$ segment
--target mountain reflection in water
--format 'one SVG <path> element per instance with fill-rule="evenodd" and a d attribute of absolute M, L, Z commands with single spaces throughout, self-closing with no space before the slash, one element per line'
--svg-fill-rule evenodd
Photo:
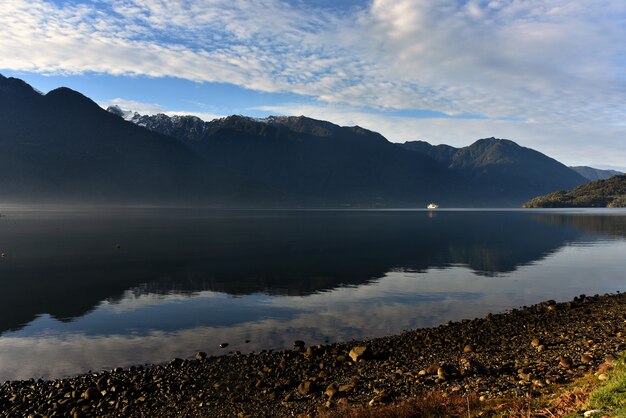
<path fill-rule="evenodd" d="M 243 328 L 257 340 L 242 349 L 281 348 L 303 334 L 317 342 L 347 338 L 362 338 L 402 331 L 398 326 L 427 326 L 550 298 L 572 297 L 585 282 L 574 280 L 568 265 L 548 265 L 536 275 L 544 260 L 567 251 L 580 251 L 610 242 L 600 253 L 610 255 L 615 249 L 610 245 L 622 245 L 626 223 L 625 212 L 491 211 L 226 211 L 137 209 L 101 213 L 94 211 L 4 211 L 7 216 L 0 219 L 0 250 L 7 255 L 0 260 L 0 361 L 16 360 L 18 345 L 36 341 L 45 346 L 45 338 L 58 338 L 104 357 L 105 361 L 88 368 L 165 360 L 175 352 L 192 355 L 192 346 L 217 345 L 216 338 L 242 338 Z M 619 280 L 604 262 L 606 280 L 596 292 L 621 290 Z M 44 377 L 83 371 L 85 364 L 54 370 L 36 369 Z M 0 380 L 17 376 L 0 367 Z M 366 312 L 373 315 L 366 322 L 357 318 Z"/>

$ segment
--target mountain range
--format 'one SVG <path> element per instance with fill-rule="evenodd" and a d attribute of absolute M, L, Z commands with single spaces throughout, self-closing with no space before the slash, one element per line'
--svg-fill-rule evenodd
<path fill-rule="evenodd" d="M 617 175 L 621 175 L 625 173 L 619 171 L 613 170 L 606 170 L 598 169 L 586 166 L 570 166 L 569 168 L 575 171 L 590 181 L 601 180 L 607 179 Z"/>
<path fill-rule="evenodd" d="M 305 207 L 422 207 L 431 201 L 447 206 L 516 206 L 537 195 L 574 187 L 587 181 L 584 177 L 553 159 L 507 140 L 491 138 L 482 139 L 467 147 L 435 146 L 419 141 L 394 144 L 377 133 L 357 126 L 345 127 L 305 117 L 272 117 L 257 119 L 236 115 L 207 122 L 191 116 L 144 116 L 114 107 L 107 112 L 90 99 L 73 90 L 61 87 L 43 95 L 21 80 L 0 76 L 0 196 L 4 201 L 159 204 L 228 206 Z"/>

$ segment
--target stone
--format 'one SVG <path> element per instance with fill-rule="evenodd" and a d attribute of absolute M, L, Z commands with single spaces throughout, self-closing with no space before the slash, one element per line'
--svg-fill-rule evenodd
<path fill-rule="evenodd" d="M 174 358 L 170 361 L 170 365 L 177 367 L 181 366 L 184 362 L 184 360 L 180 358 Z"/>
<path fill-rule="evenodd" d="M 355 385 L 353 384 L 344 384 L 346 385 L 341 385 L 338 387 L 338 391 L 344 393 L 348 393 L 354 390 Z"/>
<path fill-rule="evenodd" d="M 570 359 L 566 357 L 562 356 L 560 356 L 559 359 L 559 363 L 561 366 L 562 367 L 566 369 L 570 369 L 572 367 L 572 363 Z"/>
<path fill-rule="evenodd" d="M 593 359 L 592 358 L 590 355 L 586 355 L 586 354 L 581 356 L 581 362 L 587 364 L 591 363 Z"/>
<path fill-rule="evenodd" d="M 205 352 L 197 352 L 195 355 L 195 359 L 198 361 L 202 361 L 206 359 L 207 355 Z"/>
<path fill-rule="evenodd" d="M 301 382 L 297 389 L 300 394 L 305 396 L 310 394 L 315 391 L 315 383 L 309 380 L 304 380 L 306 381 Z"/>
<path fill-rule="evenodd" d="M 545 382 L 539 379 L 534 379 L 532 382 L 534 386 L 539 387 L 545 387 Z"/>
<path fill-rule="evenodd" d="M 463 353 L 467 354 L 468 353 L 473 353 L 475 350 L 475 348 L 473 344 L 468 344 L 464 346 Z"/>
<path fill-rule="evenodd" d="M 331 383 L 326 389 L 324 393 L 329 399 L 330 400 L 332 400 L 339 391 L 337 387 L 334 383 Z"/>
<path fill-rule="evenodd" d="M 426 371 L 427 374 L 432 375 L 437 374 L 438 369 L 440 368 L 439 364 L 433 364 L 427 368 Z"/>
<path fill-rule="evenodd" d="M 93 400 L 99 398 L 101 395 L 97 388 L 93 387 L 91 387 L 82 393 L 81 397 L 84 399 L 89 400 Z"/>
<path fill-rule="evenodd" d="M 303 349 L 305 345 L 305 342 L 301 340 L 295 340 L 293 344 L 294 347 L 296 348 Z"/>
<path fill-rule="evenodd" d="M 483 364 L 476 360 L 468 357 L 464 356 L 459 359 L 459 371 L 461 375 L 478 374 L 482 374 L 486 372 L 486 368 Z"/>
<path fill-rule="evenodd" d="M 531 342 L 531 346 L 533 347 L 537 347 L 541 345 L 541 342 L 539 338 L 535 337 Z"/>
<path fill-rule="evenodd" d="M 356 363 L 360 360 L 366 360 L 371 358 L 372 354 L 371 349 L 367 346 L 359 346 L 352 348 L 350 352 L 349 351 L 349 356 L 352 360 L 355 364 Z"/>
<path fill-rule="evenodd" d="M 603 373 L 602 373 L 598 375 L 598 380 L 602 381 L 606 381 L 609 380 L 609 376 L 607 374 Z"/>

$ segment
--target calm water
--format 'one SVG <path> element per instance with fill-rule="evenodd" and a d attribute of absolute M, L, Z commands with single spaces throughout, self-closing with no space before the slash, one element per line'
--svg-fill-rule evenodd
<path fill-rule="evenodd" d="M 215 354 L 236 350 L 245 352 L 288 348 L 296 338 L 311 344 L 381 336 L 458 319 L 479 317 L 548 299 L 566 300 L 580 294 L 626 291 L 626 210 L 516 211 L 244 211 L 157 210 L 71 211 L 0 208 L 0 251 L 5 254 L 0 260 L 0 381 L 29 378 L 52 378 L 132 364 L 159 363 L 174 357 L 191 357 L 197 350 Z M 224 342 L 230 343 L 226 350 L 218 347 Z"/>

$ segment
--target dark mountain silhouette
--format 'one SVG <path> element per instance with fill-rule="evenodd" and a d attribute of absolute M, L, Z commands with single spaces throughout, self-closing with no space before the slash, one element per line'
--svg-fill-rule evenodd
<path fill-rule="evenodd" d="M 298 202 L 314 202 L 313 197 L 321 196 L 329 201 L 338 201 L 340 195 L 348 198 L 344 201 L 369 201 L 372 205 L 393 202 L 400 205 L 422 205 L 431 199 L 446 205 L 455 204 L 477 206 L 519 206 L 527 199 L 538 194 L 584 183 L 585 179 L 562 164 L 536 151 L 522 147 L 511 141 L 492 138 L 480 140 L 468 147 L 458 149 L 447 145 L 434 146 L 422 141 L 392 144 L 378 134 L 358 127 L 340 127 L 328 122 L 302 117 L 273 117 L 258 119 L 236 116 L 205 122 L 194 116 L 168 116 L 161 114 L 150 116 L 129 113 L 113 107 L 110 111 L 150 130 L 172 136 L 184 142 L 213 164 L 248 175 L 257 174 L 257 179 L 280 191 L 286 199 L 293 198 Z M 432 158 L 448 169 L 447 172 L 428 160 L 412 161 L 408 154 L 391 150 L 391 145 Z M 304 191 L 310 192 L 309 197 L 298 194 Z M 331 175 L 336 172 L 341 172 L 340 178 Z"/>
<path fill-rule="evenodd" d="M 229 198 L 231 193 L 243 193 L 248 190 L 239 182 L 211 167 L 207 167 L 204 161 L 184 144 L 172 138 L 152 132 L 124 121 L 103 109 L 82 94 L 66 88 L 60 88 L 43 95 L 22 81 L 0 76 L 0 197 L 6 200 L 92 202 L 96 203 L 153 202 L 188 202 L 205 201 L 212 197 Z"/>
<path fill-rule="evenodd" d="M 409 205 L 424 206 L 433 199 L 448 205 L 462 203 L 462 195 L 470 190 L 464 179 L 427 156 L 404 152 L 379 134 L 359 127 L 341 127 L 329 122 L 303 117 L 273 117 L 257 119 L 237 115 L 206 122 L 192 116 L 177 116 L 128 114 L 115 106 L 108 110 L 154 132 L 172 136 L 186 144 L 212 166 L 254 179 L 273 191 L 275 203 L 292 206 L 309 205 L 405 206 Z"/>
<path fill-rule="evenodd" d="M 434 146 L 422 141 L 407 142 L 399 145 L 405 149 L 425 154 L 435 159 L 450 169 L 471 180 L 478 196 L 486 201 L 497 202 L 504 205 L 511 204 L 520 204 L 519 200 L 521 196 L 530 196 L 576 186 L 585 183 L 586 179 L 559 162 L 537 151 L 520 146 L 514 142 L 506 139 L 487 138 L 479 140 L 467 147 L 457 148 L 446 145 Z M 479 204 L 479 200 L 473 203 Z"/>
<path fill-rule="evenodd" d="M 423 207 L 431 201 L 447 206 L 519 205 L 533 196 L 583 183 L 583 178 L 550 158 L 506 140 L 485 139 L 461 150 L 446 146 L 433 147 L 424 143 L 393 144 L 377 133 L 358 127 L 341 127 L 328 122 L 302 117 L 271 117 L 262 119 L 234 116 L 206 122 L 191 116 L 169 117 L 164 115 L 148 116 L 127 113 L 116 107 L 107 112 L 85 96 L 66 88 L 60 88 L 43 95 L 19 79 L 0 77 L 0 198 L 19 202 L 24 200 L 108 203 L 170 203 L 186 205 L 297 207 Z"/>
<path fill-rule="evenodd" d="M 586 166 L 570 166 L 569 168 L 573 170 L 590 181 L 598 180 L 607 179 L 614 176 L 625 174 L 615 170 L 604 170 Z"/>
<path fill-rule="evenodd" d="M 575 207 L 626 207 L 626 175 L 617 175 L 608 179 L 595 181 L 587 183 L 570 190 L 554 192 L 546 195 L 536 197 L 524 204 L 524 207 L 531 208 L 552 208 Z"/>

